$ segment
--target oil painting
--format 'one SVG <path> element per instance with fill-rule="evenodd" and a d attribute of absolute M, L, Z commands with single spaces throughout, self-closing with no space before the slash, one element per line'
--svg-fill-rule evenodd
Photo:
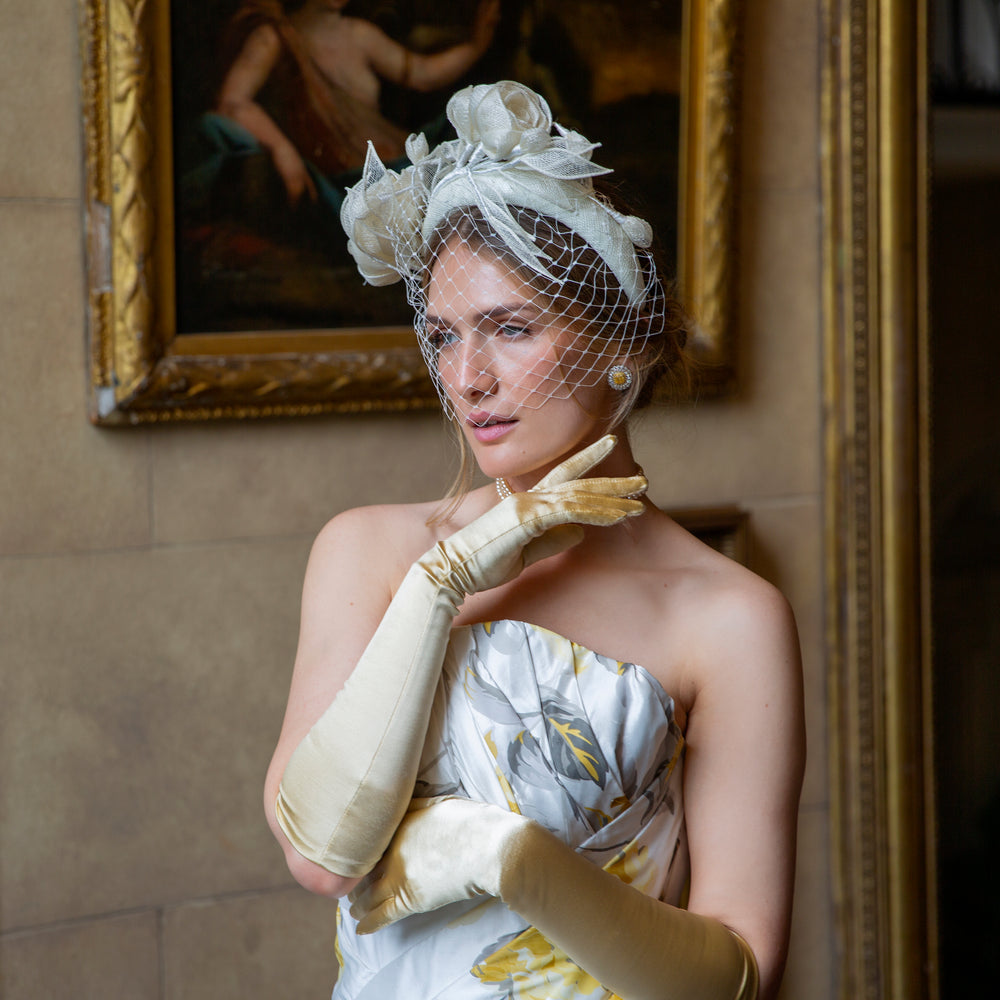
<path fill-rule="evenodd" d="M 405 136 L 422 131 L 432 144 L 451 136 L 444 106 L 457 87 L 500 79 L 517 79 L 541 93 L 559 122 L 603 143 L 593 158 L 610 169 L 618 195 L 654 226 L 667 272 L 679 271 L 710 362 L 727 371 L 728 346 L 711 308 L 720 305 L 719 291 L 707 287 L 691 251 L 715 254 L 727 275 L 730 265 L 736 0 L 635 0 L 627 4 L 574 0 L 84 0 L 84 116 L 87 137 L 90 323 L 94 420 L 99 423 L 136 423 L 151 420 L 305 413 L 434 405 L 428 377 L 421 369 L 402 286 L 364 286 L 346 249 L 338 214 L 345 190 L 360 178 L 369 142 L 388 166 L 405 165 Z M 725 196 L 704 197 L 713 170 L 727 186 Z"/>

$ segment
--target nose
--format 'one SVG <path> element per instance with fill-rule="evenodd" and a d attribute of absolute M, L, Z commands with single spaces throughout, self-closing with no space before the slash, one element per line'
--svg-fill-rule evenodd
<path fill-rule="evenodd" d="M 462 397 L 467 400 L 477 400 L 496 392 L 498 381 L 494 372 L 494 367 L 488 349 L 480 343 L 478 337 L 471 337 L 462 342 L 461 352 L 456 361 L 457 386 Z"/>

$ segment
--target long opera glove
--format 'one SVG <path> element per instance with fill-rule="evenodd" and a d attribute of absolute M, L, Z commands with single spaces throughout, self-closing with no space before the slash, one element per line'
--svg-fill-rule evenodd
<path fill-rule="evenodd" d="M 644 511 L 641 501 L 626 498 L 646 489 L 644 477 L 578 479 L 612 451 L 616 439 L 609 434 L 556 467 L 529 492 L 514 494 L 428 551 L 407 572 L 376 631 L 342 690 L 295 750 L 284 772 L 276 802 L 277 821 L 298 853 L 337 875 L 356 878 L 369 872 L 385 850 L 410 801 L 434 695 L 453 619 L 466 595 L 490 589 L 516 577 L 528 564 L 567 549 L 582 538 L 582 525 L 612 525 Z"/>
<path fill-rule="evenodd" d="M 623 1000 L 755 1000 L 759 988 L 755 958 L 743 939 L 716 920 L 686 911 L 652 898 L 591 863 L 535 822 L 493 805 L 450 798 L 415 800 L 381 863 L 351 896 L 359 933 L 369 933 L 407 916 L 481 894 L 496 896 L 531 924 L 578 965 Z"/>

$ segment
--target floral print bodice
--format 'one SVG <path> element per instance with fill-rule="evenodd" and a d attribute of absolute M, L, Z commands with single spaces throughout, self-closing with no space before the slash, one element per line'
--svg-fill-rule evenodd
<path fill-rule="evenodd" d="M 644 668 L 600 655 L 552 632 L 524 622 L 499 621 L 454 629 L 442 670 L 415 791 L 416 796 L 457 795 L 498 805 L 536 820 L 584 856 L 644 892 L 677 904 L 688 876 L 682 801 L 683 736 L 674 720 L 674 702 Z M 481 897 L 405 919 L 372 935 L 358 936 L 345 906 L 338 913 L 338 957 L 341 969 L 333 1000 L 587 1000 L 610 1000 L 614 996 L 497 899 Z M 573 886 L 566 886 L 567 905 L 572 905 Z"/>

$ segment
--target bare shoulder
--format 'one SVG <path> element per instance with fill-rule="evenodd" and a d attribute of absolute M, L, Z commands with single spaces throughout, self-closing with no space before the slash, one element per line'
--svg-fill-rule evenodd
<path fill-rule="evenodd" d="M 320 531 L 314 543 L 307 572 L 306 590 L 318 589 L 324 593 L 345 593 L 345 586 L 367 597 L 368 604 L 378 604 L 384 597 L 383 610 L 413 563 L 439 541 L 465 525 L 490 504 L 482 498 L 486 491 L 478 490 L 465 495 L 460 502 L 449 506 L 446 501 L 375 505 L 349 509 L 333 517 Z"/>
<path fill-rule="evenodd" d="M 715 625 L 712 631 L 723 643 L 737 637 L 743 640 L 762 639 L 776 632 L 782 635 L 790 628 L 794 628 L 794 619 L 788 601 L 777 587 L 749 569 L 704 545 L 706 550 L 692 566 L 690 585 L 698 598 L 696 617 L 701 625 Z"/>
<path fill-rule="evenodd" d="M 363 18 L 342 16 L 341 21 L 353 44 L 365 50 L 378 46 L 393 46 L 397 44 L 374 23 Z"/>
<path fill-rule="evenodd" d="M 299 641 L 292 691 L 305 690 L 310 722 L 313 703 L 328 704 L 361 655 L 413 560 L 432 544 L 426 524 L 428 505 L 409 505 L 364 507 L 348 510 L 332 518 L 320 531 L 312 547 L 303 585 Z"/>
<path fill-rule="evenodd" d="M 310 559 L 310 570 L 341 572 L 345 570 L 363 570 L 362 576 L 374 582 L 378 582 L 393 590 L 413 561 L 435 542 L 435 533 L 427 524 L 434 508 L 433 504 L 418 503 L 414 504 L 380 505 L 348 509 L 329 520 L 316 537 Z"/>
<path fill-rule="evenodd" d="M 243 53 L 259 57 L 275 57 L 280 53 L 282 42 L 276 27 L 270 23 L 264 23 L 255 27 L 247 36 L 243 46 Z"/>
<path fill-rule="evenodd" d="M 681 628 L 692 694 L 717 686 L 763 692 L 772 685 L 797 687 L 800 668 L 798 637 L 793 612 L 785 596 L 773 584 L 678 527 L 669 530 L 669 578 L 672 582 L 670 621 Z"/>

